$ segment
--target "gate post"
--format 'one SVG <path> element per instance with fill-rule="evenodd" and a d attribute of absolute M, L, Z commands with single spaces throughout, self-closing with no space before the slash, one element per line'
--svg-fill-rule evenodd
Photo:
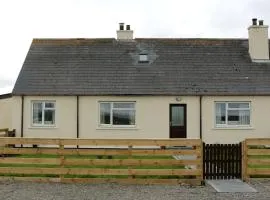
<path fill-rule="evenodd" d="M 200 155 L 200 160 L 201 162 L 200 161 L 201 176 L 201 185 L 204 185 L 204 143 L 201 138 L 200 148 L 200 152 L 201 150 Z"/>
<path fill-rule="evenodd" d="M 247 151 L 246 142 L 246 138 L 242 143 L 242 179 L 243 181 L 247 181 L 247 170 L 246 172 L 247 168 L 247 153 L 246 149 Z"/>

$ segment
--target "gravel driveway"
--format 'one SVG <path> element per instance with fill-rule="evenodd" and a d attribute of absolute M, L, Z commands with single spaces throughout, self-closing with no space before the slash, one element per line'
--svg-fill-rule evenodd
<path fill-rule="evenodd" d="M 257 193 L 218 193 L 209 186 L 199 186 L 194 187 L 184 186 L 163 186 L 165 185 L 157 186 L 133 185 L 105 184 L 70 184 L 48 183 L 13 182 L 0 182 L 0 199 L 7 200 L 53 200 L 84 200 L 88 199 L 95 200 L 106 200 L 113 199 L 117 200 L 121 199 L 144 200 L 156 200 L 160 199 L 171 200 L 179 199 L 184 200 L 184 199 L 201 200 L 210 200 L 241 199 L 250 200 L 248 199 L 270 200 L 270 180 L 266 180 L 264 181 L 252 181 L 251 185 L 259 192 Z"/>

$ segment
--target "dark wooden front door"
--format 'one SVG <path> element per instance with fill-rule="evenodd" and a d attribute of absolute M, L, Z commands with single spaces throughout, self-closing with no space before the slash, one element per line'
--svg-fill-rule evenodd
<path fill-rule="evenodd" d="M 170 138 L 186 138 L 186 105 L 184 104 L 170 104 Z"/>

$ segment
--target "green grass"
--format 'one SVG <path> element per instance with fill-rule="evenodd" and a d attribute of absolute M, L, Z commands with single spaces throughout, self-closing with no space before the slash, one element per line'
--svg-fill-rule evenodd
<path fill-rule="evenodd" d="M 248 168 L 255 169 L 270 169 L 270 165 L 258 164 L 253 164 L 251 165 L 252 164 L 248 165 Z M 263 160 L 266 159 L 270 159 L 270 155 L 249 155 L 248 158 L 255 159 L 259 159 Z M 251 175 L 250 178 L 270 178 L 270 174 L 268 175 Z M 263 149 L 265 149 L 264 147 Z"/>
<path fill-rule="evenodd" d="M 20 155 L 16 155 L 16 157 L 25 158 L 57 158 L 61 157 L 57 155 L 43 154 L 24 154 Z M 98 157 L 101 157 L 103 159 L 107 159 L 108 157 L 109 156 L 97 155 L 66 155 L 63 157 L 67 158 L 71 158 L 84 159 L 82 158 L 91 159 L 98 159 Z M 173 159 L 172 156 L 166 156 L 159 155 L 155 156 L 132 156 L 132 159 Z M 130 157 L 126 156 L 117 156 L 112 155 L 113 159 L 127 159 Z"/>
<path fill-rule="evenodd" d="M 94 168 L 113 169 L 129 169 L 129 167 L 127 166 L 122 166 L 114 165 L 116 166 L 100 165 L 65 165 L 64 168 Z M 47 168 L 61 168 L 61 166 L 60 165 L 56 165 L 38 164 L 0 164 L 0 167 L 21 167 L 19 168 L 28 167 Z M 132 166 L 132 169 L 182 169 L 185 167 L 181 165 L 177 166 L 150 166 L 146 165 L 144 166 Z"/>
<path fill-rule="evenodd" d="M 256 168 L 261 169 L 266 168 L 270 169 L 270 165 L 248 165 L 248 168 Z"/>
<path fill-rule="evenodd" d="M 248 158 L 259 159 L 270 159 L 270 155 L 249 155 Z"/>
<path fill-rule="evenodd" d="M 270 159 L 270 155 L 249 155 L 248 158 L 255 159 L 259 159 L 263 160 L 266 159 Z M 264 168 L 270 168 L 270 165 L 256 164 L 251 164 L 253 165 L 248 165 L 249 168 L 261 168 L 259 169 Z"/>
<path fill-rule="evenodd" d="M 35 167 L 39 168 L 37 167 L 42 168 L 54 168 L 59 167 L 59 165 L 55 165 L 41 164 L 0 164 L 0 167 L 22 167 L 20 168 L 27 167 Z"/>
<path fill-rule="evenodd" d="M 55 155 L 51 155 L 47 154 L 49 155 L 45 154 L 20 154 L 22 155 L 17 155 L 14 157 L 25 158 L 58 158 L 61 156 Z"/>
<path fill-rule="evenodd" d="M 270 175 L 251 175 L 250 178 L 268 178 L 266 179 L 270 178 Z"/>
<path fill-rule="evenodd" d="M 125 179 L 129 177 L 128 175 L 65 175 L 64 178 L 108 178 L 106 179 L 114 178 Z M 142 175 L 138 175 L 136 176 L 132 176 L 132 178 L 141 179 L 171 179 L 190 178 L 197 178 L 194 176 L 179 176 L 175 175 L 169 176 L 163 175 L 165 176 L 151 175 L 146 176 Z M 28 177 L 53 178 L 59 178 L 59 175 L 41 174 L 26 174 L 28 175 L 20 174 L 0 174 L 0 177 Z"/>
<path fill-rule="evenodd" d="M 65 178 L 127 178 L 130 176 L 126 175 L 66 175 Z M 166 175 L 161 176 L 155 175 L 135 175 L 137 176 L 132 176 L 133 178 L 142 179 L 174 179 L 185 178 L 185 176 L 180 176 L 174 175 L 170 176 Z M 193 178 L 195 178 L 194 176 Z"/>

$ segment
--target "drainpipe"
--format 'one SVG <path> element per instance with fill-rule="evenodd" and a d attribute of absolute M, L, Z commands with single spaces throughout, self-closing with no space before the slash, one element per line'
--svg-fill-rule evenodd
<path fill-rule="evenodd" d="M 202 96 L 200 96 L 200 139 L 202 139 Z"/>
<path fill-rule="evenodd" d="M 24 123 L 24 95 L 22 95 L 21 98 L 22 101 L 21 106 L 21 137 L 23 137 Z"/>
<path fill-rule="evenodd" d="M 77 132 L 76 137 L 79 138 L 79 96 L 76 96 L 77 100 L 76 103 L 77 101 L 76 105 L 77 103 L 77 123 L 76 121 L 77 131 L 76 129 Z M 77 147 L 78 148 L 79 148 L 78 144 Z"/>
<path fill-rule="evenodd" d="M 22 101 L 21 106 L 21 138 L 25 135 L 23 134 L 24 130 L 24 95 L 22 95 L 21 98 Z M 22 143 L 21 146 L 22 147 L 23 147 Z"/>

